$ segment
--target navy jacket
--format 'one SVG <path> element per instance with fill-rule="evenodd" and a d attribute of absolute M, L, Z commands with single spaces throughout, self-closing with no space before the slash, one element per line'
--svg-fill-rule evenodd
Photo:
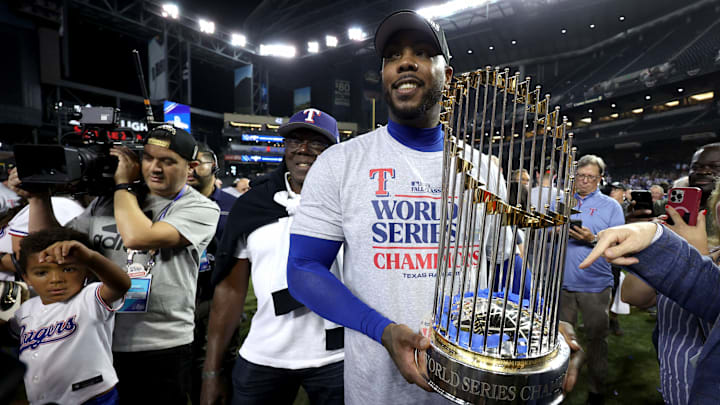
<path fill-rule="evenodd" d="M 720 404 L 720 321 L 720 268 L 714 264 L 710 258 L 703 256 L 683 239 L 665 227 L 662 236 L 654 243 L 635 256 L 640 262 L 628 267 L 661 293 L 678 303 L 683 308 L 706 321 L 715 323 L 700 354 L 696 365 L 695 376 L 691 386 L 689 404 Z"/>

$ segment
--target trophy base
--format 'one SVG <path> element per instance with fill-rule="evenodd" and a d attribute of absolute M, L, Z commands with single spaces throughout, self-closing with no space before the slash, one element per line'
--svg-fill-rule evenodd
<path fill-rule="evenodd" d="M 523 404 L 528 403 L 541 405 L 552 404 L 559 404 L 564 398 L 562 387 L 570 356 L 570 349 L 560 334 L 558 348 L 543 357 L 528 359 L 499 359 L 483 355 L 460 348 L 449 342 L 433 329 L 429 334 L 431 345 L 425 354 L 428 383 L 433 389 L 448 399 L 458 404 Z"/>

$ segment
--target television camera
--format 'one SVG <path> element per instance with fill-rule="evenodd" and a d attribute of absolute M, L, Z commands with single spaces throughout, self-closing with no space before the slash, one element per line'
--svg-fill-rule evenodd
<path fill-rule="evenodd" d="M 140 154 L 143 150 L 144 138 L 131 129 L 118 127 L 120 109 L 109 107 L 88 107 L 73 108 L 72 119 L 78 121 L 77 131 L 64 135 L 58 145 L 38 145 L 34 144 L 16 145 L 14 151 L 18 174 L 23 188 L 29 191 L 45 191 L 52 189 L 56 192 L 63 192 L 75 194 L 85 193 L 93 195 L 101 195 L 112 191 L 114 186 L 114 173 L 117 167 L 117 159 L 108 153 L 113 146 L 126 146 Z M 143 96 L 148 128 L 151 130 L 162 123 L 154 120 L 138 51 L 133 49 L 135 66 Z M 75 137 L 72 142 L 63 142 L 71 136 Z"/>
<path fill-rule="evenodd" d="M 18 174 L 24 188 L 30 191 L 44 191 L 52 188 L 55 192 L 84 193 L 98 195 L 113 191 L 114 182 L 113 176 L 117 166 L 117 159 L 108 153 L 113 146 L 125 146 L 140 153 L 143 147 L 143 138 L 131 129 L 118 127 L 119 109 L 108 107 L 79 107 L 72 113 L 72 118 L 81 124 L 75 128 L 78 130 L 62 136 L 61 144 L 51 145 L 22 144 L 15 146 L 14 151 Z M 75 138 L 68 142 L 63 141 L 71 137 Z"/>

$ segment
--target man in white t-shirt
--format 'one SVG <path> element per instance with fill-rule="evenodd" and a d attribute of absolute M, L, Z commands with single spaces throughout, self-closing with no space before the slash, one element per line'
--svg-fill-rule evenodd
<path fill-rule="evenodd" d="M 219 397 L 228 395 L 221 390 L 222 358 L 231 335 L 241 320 L 250 277 L 257 300 L 257 311 L 233 369 L 233 404 L 292 404 L 300 386 L 304 388 L 312 404 L 343 405 L 343 328 L 326 321 L 295 300 L 287 291 L 286 268 L 290 239 L 290 230 L 307 173 L 317 157 L 329 146 L 339 141 L 336 119 L 324 112 L 310 108 L 297 112 L 278 132 L 285 137 L 284 161 L 278 169 L 253 183 L 253 188 L 237 200 L 230 214 L 217 257 L 213 280 L 217 285 L 214 294 L 208 330 L 208 345 L 204 370 L 201 404 L 214 404 Z M 339 274 L 338 265 L 334 264 L 334 273 Z"/>

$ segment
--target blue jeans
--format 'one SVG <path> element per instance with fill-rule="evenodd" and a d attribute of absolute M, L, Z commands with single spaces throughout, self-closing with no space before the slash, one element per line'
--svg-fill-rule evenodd
<path fill-rule="evenodd" d="M 264 366 L 251 363 L 238 355 L 233 371 L 232 379 L 233 383 L 232 405 L 271 404 L 292 404 L 301 385 L 305 389 L 312 405 L 340 405 L 344 404 L 343 361 L 316 368 L 307 368 L 294 370 Z"/>

